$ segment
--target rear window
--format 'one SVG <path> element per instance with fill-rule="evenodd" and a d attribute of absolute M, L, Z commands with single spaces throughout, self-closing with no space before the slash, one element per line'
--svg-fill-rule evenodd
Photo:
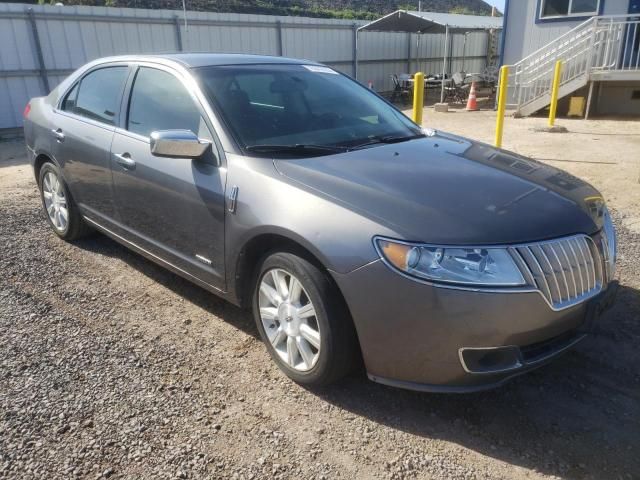
<path fill-rule="evenodd" d="M 116 119 L 120 104 L 120 97 L 124 83 L 126 79 L 127 70 L 126 66 L 100 68 L 87 74 L 66 98 L 63 104 L 63 109 L 93 120 L 110 125 L 115 125 Z M 77 94 L 73 93 L 77 87 Z"/>

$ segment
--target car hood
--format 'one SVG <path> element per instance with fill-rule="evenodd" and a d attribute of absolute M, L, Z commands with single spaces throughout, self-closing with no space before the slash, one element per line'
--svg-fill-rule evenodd
<path fill-rule="evenodd" d="M 457 136 L 431 131 L 427 137 L 395 144 L 382 145 L 330 156 L 274 161 L 277 170 L 286 177 L 389 228 L 402 238 L 429 243 L 467 245 L 504 244 L 522 243 L 580 233 L 592 234 L 601 228 L 602 198 L 594 188 L 570 174 L 533 160 Z"/>

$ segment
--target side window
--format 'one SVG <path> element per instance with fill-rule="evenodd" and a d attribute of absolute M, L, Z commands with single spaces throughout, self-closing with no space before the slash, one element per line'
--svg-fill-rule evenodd
<path fill-rule="evenodd" d="M 67 111 L 74 112 L 75 110 L 76 98 L 78 90 L 79 83 L 77 82 L 67 95 L 63 101 L 61 106 L 62 110 Z"/>
<path fill-rule="evenodd" d="M 127 67 L 123 66 L 117 67 L 108 67 L 93 71 L 80 80 L 75 104 L 70 104 L 71 95 L 67 97 L 63 109 L 71 111 L 87 118 L 111 125 L 115 125 L 115 119 L 119 108 L 120 94 L 124 83 L 126 79 Z"/>
<path fill-rule="evenodd" d="M 140 135 L 147 137 L 154 131 L 161 130 L 184 129 L 190 130 L 200 137 L 210 139 L 211 135 L 195 103 L 182 83 L 173 75 L 167 72 L 153 68 L 141 67 L 138 71 L 131 93 L 127 125 L 127 130 Z"/>

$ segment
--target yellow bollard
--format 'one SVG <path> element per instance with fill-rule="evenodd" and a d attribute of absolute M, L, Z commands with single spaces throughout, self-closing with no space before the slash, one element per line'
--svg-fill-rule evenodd
<path fill-rule="evenodd" d="M 557 107 L 558 95 L 561 77 L 562 65 L 562 61 L 558 60 L 555 65 L 553 81 L 551 95 L 551 99 L 549 112 L 548 125 L 549 127 L 553 127 L 555 122 Z"/>
<path fill-rule="evenodd" d="M 507 91 L 509 66 L 505 65 L 500 68 L 497 114 L 496 122 L 495 139 L 494 143 L 496 147 L 500 148 L 502 145 L 503 130 Z"/>
<path fill-rule="evenodd" d="M 421 72 L 417 72 L 414 76 L 414 83 L 413 106 L 413 114 L 412 119 L 417 125 L 422 125 L 423 115 L 424 91 L 424 74 Z"/>

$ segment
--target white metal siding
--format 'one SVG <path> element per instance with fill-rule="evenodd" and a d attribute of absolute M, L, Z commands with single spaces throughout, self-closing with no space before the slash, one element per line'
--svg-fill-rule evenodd
<path fill-rule="evenodd" d="M 515 63 L 572 29 L 584 20 L 552 21 L 536 23 L 536 11 L 538 4 L 538 0 L 509 0 L 503 63 L 510 65 Z M 626 14 L 628 10 L 629 0 L 602 0 L 604 4 L 603 15 Z"/>
<path fill-rule="evenodd" d="M 22 126 L 22 110 L 30 98 L 45 94 L 31 23 L 26 14 L 28 8 L 33 8 L 49 87 L 53 88 L 69 73 L 89 61 L 103 56 L 131 53 L 156 53 L 175 52 L 179 50 L 175 19 L 178 18 L 183 51 L 192 51 L 247 53 L 279 55 L 277 22 L 281 22 L 282 55 L 323 62 L 349 75 L 354 75 L 354 27 L 366 23 L 346 20 L 204 12 L 188 12 L 185 30 L 181 11 L 68 6 L 0 4 L 0 129 Z M 419 49 L 415 50 L 417 36 L 404 33 L 363 32 L 358 35 L 359 80 L 365 84 L 370 80 L 378 91 L 392 90 L 391 74 L 421 70 L 428 74 L 441 73 L 444 42 L 444 34 L 421 35 Z M 464 67 L 467 72 L 481 72 L 486 65 L 487 33 L 477 32 L 468 35 Z M 452 72 L 462 69 L 463 35 L 453 35 Z M 216 22 L 207 26 L 203 22 Z M 408 54 L 412 62 L 408 66 Z"/>

